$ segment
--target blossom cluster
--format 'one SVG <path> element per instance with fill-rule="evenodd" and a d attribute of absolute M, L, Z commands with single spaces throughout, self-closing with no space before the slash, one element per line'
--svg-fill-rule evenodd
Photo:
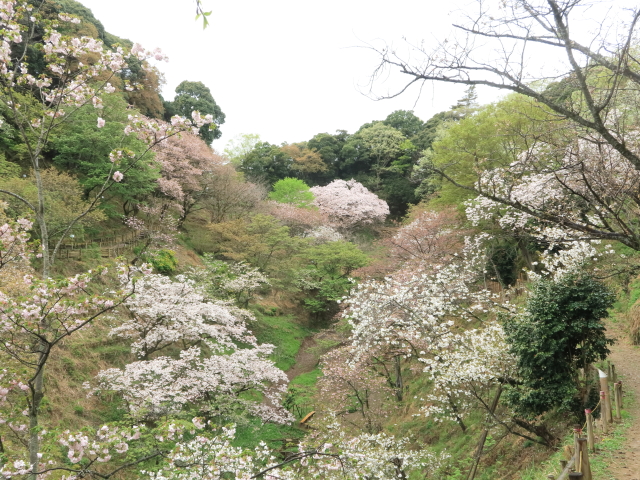
<path fill-rule="evenodd" d="M 328 216 L 331 223 L 335 226 L 348 229 L 361 225 L 365 225 L 383 221 L 389 214 L 389 208 L 386 202 L 379 198 L 360 183 L 352 179 L 347 181 L 338 179 L 323 187 L 312 187 L 311 191 L 315 197 L 313 204 L 324 214 Z"/>
<path fill-rule="evenodd" d="M 433 382 L 433 389 L 423 397 L 425 405 L 422 409 L 423 414 L 438 420 L 446 420 L 459 421 L 472 411 L 478 399 L 495 385 L 507 378 L 513 377 L 516 367 L 516 357 L 510 353 L 502 326 L 496 322 L 489 322 L 479 329 L 468 330 L 451 338 L 451 348 L 440 350 L 436 356 L 419 359 L 424 363 L 424 372 Z"/>
<path fill-rule="evenodd" d="M 266 421 L 287 422 L 292 418 L 279 407 L 282 395 L 286 392 L 287 377 L 267 358 L 273 351 L 273 345 L 259 345 L 246 326 L 246 320 L 251 317 L 249 313 L 222 301 L 207 301 L 192 281 L 180 276 L 173 280 L 161 275 L 148 275 L 135 283 L 136 295 L 124 303 L 131 318 L 111 330 L 111 335 L 132 339 L 131 349 L 142 359 L 119 369 L 113 368 L 99 372 L 97 378 L 99 391 L 112 391 L 120 393 L 127 402 L 133 415 L 155 417 L 180 410 L 187 405 L 200 405 L 204 410 L 218 408 L 226 403 L 233 408 L 242 407 L 261 416 Z M 269 409 L 241 399 L 237 394 L 248 390 L 260 390 L 269 400 Z M 173 345 L 180 345 L 184 348 L 177 358 L 151 355 Z"/>
<path fill-rule="evenodd" d="M 597 134 L 592 133 L 575 139 L 562 147 L 547 145 L 536 145 L 525 151 L 508 168 L 500 167 L 484 171 L 475 186 L 482 195 L 467 203 L 466 215 L 475 225 L 484 220 L 495 220 L 503 229 L 524 230 L 535 237 L 543 238 L 547 227 L 553 227 L 557 240 L 571 241 L 582 238 L 605 238 L 613 232 L 627 233 L 637 214 L 634 197 L 640 183 L 640 173 L 634 165 Z M 626 135 L 625 141 L 632 149 L 640 147 L 640 132 L 633 130 Z"/>

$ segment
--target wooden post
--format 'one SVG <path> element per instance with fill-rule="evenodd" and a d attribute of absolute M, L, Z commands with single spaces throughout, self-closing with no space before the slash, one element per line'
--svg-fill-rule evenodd
<path fill-rule="evenodd" d="M 578 438 L 580 466 L 579 470 L 583 475 L 583 480 L 592 480 L 592 475 L 590 465 L 588 450 L 588 440 L 585 438 Z"/>
<path fill-rule="evenodd" d="M 623 387 L 623 382 L 621 381 L 617 382 L 619 383 L 620 399 L 621 408 L 624 408 L 623 403 L 623 390 L 622 385 Z"/>
<path fill-rule="evenodd" d="M 605 391 L 600 390 L 600 395 L 600 420 L 602 427 L 602 433 L 604 434 L 608 434 L 608 425 L 606 417 L 607 416 L 606 411 L 606 402 Z"/>
<path fill-rule="evenodd" d="M 579 428 L 574 428 L 574 457 L 575 461 L 574 463 L 576 471 L 580 471 L 581 462 L 580 451 L 580 445 L 579 441 L 581 432 L 581 428 L 577 427 Z"/>
<path fill-rule="evenodd" d="M 614 396 L 616 407 L 616 419 L 617 421 L 621 421 L 621 412 L 622 408 L 621 403 L 621 398 L 620 385 L 617 381 L 614 385 Z"/>
<path fill-rule="evenodd" d="M 585 409 L 586 422 L 587 428 L 587 434 L 588 446 L 592 453 L 596 452 L 595 442 L 595 438 L 593 424 L 593 417 L 590 409 Z"/>
<path fill-rule="evenodd" d="M 612 414 L 610 398 L 609 393 L 608 378 L 606 373 L 600 370 L 599 371 L 600 382 L 601 388 L 601 392 L 604 392 L 604 399 L 601 398 L 601 408 L 602 416 L 607 424 L 607 430 L 612 421 Z"/>
<path fill-rule="evenodd" d="M 611 366 L 612 380 L 612 382 L 615 384 L 617 381 L 617 374 L 615 369 L 615 365 L 613 363 Z"/>

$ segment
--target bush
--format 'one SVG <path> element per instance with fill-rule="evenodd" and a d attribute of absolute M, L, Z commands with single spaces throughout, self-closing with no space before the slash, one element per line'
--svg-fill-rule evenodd
<path fill-rule="evenodd" d="M 163 249 L 151 255 L 150 260 L 151 263 L 157 272 L 163 274 L 168 275 L 174 273 L 178 265 L 177 259 L 173 250 Z"/>

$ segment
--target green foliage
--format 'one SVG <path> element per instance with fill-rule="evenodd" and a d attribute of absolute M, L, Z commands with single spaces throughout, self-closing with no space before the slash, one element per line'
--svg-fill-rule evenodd
<path fill-rule="evenodd" d="M 447 176 L 462 186 L 473 187 L 483 171 L 492 168 L 509 166 L 527 146 L 527 139 L 543 134 L 550 125 L 548 112 L 533 104 L 531 100 L 522 96 L 513 95 L 498 103 L 486 106 L 473 115 L 463 118 L 457 122 L 442 122 L 436 132 L 436 139 L 425 153 L 416 170 L 415 179 L 423 183 L 419 189 L 423 193 L 431 193 L 437 190 L 439 199 L 434 204 L 460 206 L 464 201 L 477 196 L 472 192 L 454 185 L 450 182 L 434 175 L 430 165 L 446 172 Z M 426 183 L 432 185 L 427 188 Z"/>
<path fill-rule="evenodd" d="M 138 157 L 147 150 L 147 146 L 133 135 L 123 137 L 122 133 L 130 113 L 127 103 L 118 95 L 106 95 L 103 99 L 104 108 L 100 111 L 100 115 L 107 122 L 103 128 L 97 128 L 98 111 L 90 105 L 80 108 L 52 139 L 53 161 L 58 168 L 72 171 L 77 175 L 84 189 L 84 196 L 88 197 L 94 189 L 100 188 L 109 176 L 113 166 L 109 158 L 110 152 L 114 149 L 120 149 Z M 135 163 L 135 167 L 128 170 L 123 181 L 112 185 L 108 191 L 109 198 L 115 197 L 121 200 L 125 206 L 141 202 L 155 190 L 159 171 L 150 152 Z M 124 171 L 136 160 L 126 155 L 117 169 Z"/>
<path fill-rule="evenodd" d="M 296 207 L 309 208 L 314 200 L 314 196 L 309 187 L 304 181 L 294 178 L 287 177 L 287 178 L 280 180 L 273 185 L 273 191 L 269 193 L 269 199 L 282 203 L 287 203 L 295 205 Z"/>
<path fill-rule="evenodd" d="M 174 250 L 162 249 L 150 255 L 150 261 L 156 271 L 162 274 L 169 275 L 175 272 L 178 266 L 178 262 Z"/>
<path fill-rule="evenodd" d="M 526 313 L 506 321 L 504 327 L 511 353 L 517 355 L 517 384 L 509 386 L 506 391 L 507 401 L 519 415 L 531 419 L 553 409 L 578 414 L 583 406 L 579 404 L 580 388 L 579 371 L 586 371 L 589 365 L 596 361 L 605 359 L 614 340 L 606 337 L 605 326 L 602 319 L 608 317 L 608 309 L 613 305 L 614 295 L 605 285 L 585 274 L 568 274 L 558 280 L 542 279 L 535 282 L 526 305 Z"/>
<path fill-rule="evenodd" d="M 7 161 L 4 154 L 0 152 L 0 178 L 18 177 L 21 172 L 20 166 L 12 162 Z"/>
<path fill-rule="evenodd" d="M 310 372 L 304 373 L 292 379 L 289 385 L 287 396 L 283 405 L 287 408 L 299 419 L 301 419 L 315 409 L 315 400 L 314 396 L 317 390 L 316 386 L 319 379 L 322 375 L 320 368 L 316 368 Z"/>
<path fill-rule="evenodd" d="M 219 246 L 219 254 L 229 259 L 239 262 L 246 262 L 268 274 L 270 278 L 282 283 L 287 282 L 287 278 L 293 270 L 294 257 L 306 247 L 310 242 L 306 239 L 290 236 L 288 227 L 281 226 L 275 218 L 268 215 L 259 214 L 247 219 L 243 219 L 211 225 L 210 229 Z"/>
<path fill-rule="evenodd" d="M 238 169 L 245 174 L 248 179 L 255 182 L 263 182 L 271 185 L 282 179 L 291 176 L 291 159 L 278 146 L 270 144 L 266 141 L 255 145 L 253 149 L 243 157 Z"/>
<path fill-rule="evenodd" d="M 308 266 L 298 272 L 297 285 L 305 292 L 306 296 L 303 301 L 305 308 L 318 316 L 330 316 L 336 313 L 338 301 L 348 294 L 355 281 L 348 276 L 356 269 L 369 264 L 369 258 L 355 244 L 344 241 L 335 241 L 315 246 L 305 251 L 301 257 Z"/>
<path fill-rule="evenodd" d="M 397 110 L 388 115 L 386 119 L 382 123 L 393 128 L 401 132 L 405 137 L 410 138 L 418 134 L 424 127 L 424 122 L 414 114 L 412 110 L 408 111 L 404 110 Z"/>
<path fill-rule="evenodd" d="M 199 111 L 203 117 L 208 114 L 213 115 L 214 127 L 225 123 L 225 115 L 217 104 L 212 96 L 210 89 L 201 82 L 184 81 L 177 86 L 175 91 L 176 95 L 173 102 L 165 102 L 165 119 L 169 121 L 172 114 L 176 114 L 185 117 L 190 118 L 193 111 Z M 212 128 L 206 125 L 200 128 L 199 135 L 206 143 L 210 145 L 212 141 L 220 137 L 221 133 L 220 128 Z M 172 103 L 170 104 L 167 109 L 167 103 Z"/>
<path fill-rule="evenodd" d="M 40 171 L 44 187 L 45 207 L 45 213 L 49 219 L 48 224 L 50 240 L 58 240 L 71 221 L 88 209 L 90 203 L 82 199 L 82 190 L 77 179 L 65 172 L 53 168 Z M 33 205 L 37 205 L 38 194 L 33 174 L 24 177 L 0 176 L 0 188 L 13 192 L 23 197 Z M 69 232 L 78 239 L 84 238 L 84 228 L 96 225 L 104 218 L 104 214 L 98 210 L 93 210 L 80 219 Z M 24 203 L 9 195 L 0 194 L 0 198 L 8 203 L 7 213 L 12 217 L 29 217 L 34 213 Z M 38 230 L 34 229 L 33 234 L 38 235 Z"/>

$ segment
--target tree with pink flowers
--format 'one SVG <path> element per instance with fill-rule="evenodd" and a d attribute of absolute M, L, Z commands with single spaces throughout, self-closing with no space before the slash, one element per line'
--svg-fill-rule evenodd
<path fill-rule="evenodd" d="M 160 165 L 161 171 L 161 176 L 158 180 L 159 191 L 168 199 L 175 202 L 179 215 L 178 226 L 182 225 L 190 213 L 203 208 L 202 200 L 207 194 L 207 178 L 215 173 L 218 167 L 224 165 L 224 158 L 218 155 L 199 137 L 191 133 L 186 132 L 167 139 L 154 147 L 155 159 Z"/>
<path fill-rule="evenodd" d="M 136 44 L 126 52 L 122 47 L 108 48 L 101 41 L 91 37 L 74 37 L 62 34 L 59 25 L 80 24 L 80 19 L 72 15 L 60 14 L 56 21 L 44 21 L 40 11 L 22 0 L 8 0 L 0 4 L 0 28 L 3 34 L 0 52 L 0 100 L 5 121 L 14 127 L 24 145 L 24 149 L 31 166 L 38 194 L 37 202 L 31 202 L 13 191 L 2 189 L 0 193 L 10 196 L 24 204 L 33 213 L 42 244 L 42 261 L 43 275 L 47 277 L 62 242 L 73 226 L 98 205 L 104 195 L 115 182 L 119 182 L 145 157 L 154 145 L 182 131 L 196 130 L 213 122 L 211 115 L 204 117 L 194 110 L 190 119 L 175 116 L 165 125 L 132 112 L 123 131 L 123 136 L 134 135 L 145 142 L 149 147 L 140 154 L 124 149 L 114 149 L 110 156 L 112 167 L 100 186 L 93 193 L 86 209 L 75 217 L 61 233 L 56 243 L 50 246 L 50 229 L 45 207 L 44 188 L 41 173 L 43 167 L 43 154 L 54 132 L 84 106 L 92 105 L 99 113 L 103 107 L 103 96 L 112 94 L 117 90 L 112 84 L 127 65 L 126 57 L 132 56 L 141 62 L 151 58 L 161 61 L 166 57 L 157 49 L 151 52 Z M 46 69 L 37 76 L 32 75 L 28 52 L 34 48 L 43 49 Z M 104 128 L 106 121 L 99 115 L 95 129 Z M 128 157 L 134 159 L 121 168 L 121 160 Z M 24 98 L 24 91 L 33 94 L 31 99 Z M 136 88 L 125 81 L 125 89 Z M 39 33 L 40 27 L 44 30 L 44 36 Z"/>
<path fill-rule="evenodd" d="M 360 183 L 352 179 L 347 181 L 338 179 L 323 187 L 312 187 L 311 191 L 315 197 L 313 204 L 323 213 L 327 215 L 331 223 L 343 229 L 348 229 L 383 222 L 389 213 L 389 206 Z"/>

